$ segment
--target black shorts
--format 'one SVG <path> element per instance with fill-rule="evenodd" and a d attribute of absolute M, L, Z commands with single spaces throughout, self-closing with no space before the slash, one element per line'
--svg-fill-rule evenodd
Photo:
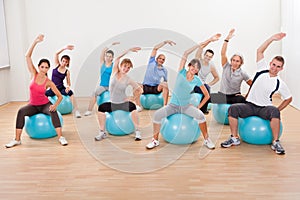
<path fill-rule="evenodd" d="M 135 110 L 136 110 L 136 106 L 133 102 L 127 101 L 126 102 L 118 104 L 113 103 L 109 102 L 105 102 L 105 103 L 99 105 L 98 107 L 98 111 L 101 112 L 112 112 L 116 110 L 121 110 L 129 112 L 131 112 Z"/>
<path fill-rule="evenodd" d="M 163 91 L 159 91 L 157 90 L 158 86 L 159 85 L 155 86 L 143 85 L 143 92 L 144 90 L 143 94 L 159 94 Z"/>

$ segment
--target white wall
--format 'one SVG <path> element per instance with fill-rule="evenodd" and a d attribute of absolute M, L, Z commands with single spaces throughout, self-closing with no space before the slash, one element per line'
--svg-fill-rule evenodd
<path fill-rule="evenodd" d="M 300 110 L 300 103 L 299 80 L 300 75 L 299 64 L 300 50 L 299 48 L 300 40 L 299 36 L 300 32 L 300 15 L 299 11 L 300 3 L 298 0 L 283 0 L 282 3 L 282 30 L 287 32 L 287 36 L 285 40 L 284 38 L 283 45 L 283 49 L 282 49 L 284 57 L 286 58 L 286 62 L 283 76 L 291 91 L 293 96 L 293 100 L 291 104 L 292 105 Z"/>
<path fill-rule="evenodd" d="M 87 0 L 3 0 L 6 14 L 8 38 L 11 67 L 9 78 L 9 95 L 8 99 L 12 101 L 27 100 L 29 79 L 24 60 L 24 55 L 27 48 L 38 33 L 44 33 L 46 37 L 44 42 L 38 45 L 33 56 L 35 64 L 40 58 L 45 57 L 52 59 L 55 51 L 65 45 L 70 43 L 75 45 L 75 51 L 67 52 L 71 57 L 71 72 L 73 87 L 77 96 L 89 96 L 97 82 L 98 75 L 97 50 L 112 39 L 131 31 L 148 28 L 159 29 L 174 32 L 178 35 L 183 35 L 185 39 L 176 38 L 178 46 L 184 46 L 186 38 L 196 42 L 202 41 L 218 31 L 223 34 L 221 40 L 209 46 L 216 52 L 214 63 L 220 68 L 220 49 L 224 38 L 231 28 L 236 28 L 236 35 L 230 42 L 228 50 L 228 56 L 240 51 L 245 57 L 245 64 L 243 68 L 252 76 L 255 70 L 255 52 L 257 47 L 268 37 L 272 34 L 281 30 L 280 0 L 250 0 L 246 1 L 234 0 L 189 0 L 185 1 L 179 0 L 154 0 L 150 1 L 132 0 L 123 1 Z M 272 56 L 281 52 L 280 42 L 268 49 L 267 55 Z M 141 66 L 147 62 L 147 55 L 140 54 L 132 58 Z M 94 76 L 91 77 L 81 69 L 85 63 L 91 63 Z M 175 60 L 167 51 L 167 59 L 166 64 L 175 69 L 177 68 Z M 131 73 L 132 77 L 138 80 L 142 77 L 141 70 L 136 70 L 137 74 Z M 152 44 L 140 44 L 146 54 Z M 175 53 L 181 53 L 186 49 L 178 49 Z M 93 60 L 86 60 L 94 54 Z M 248 89 L 243 85 L 243 93 Z M 212 89 L 218 91 L 218 85 Z M 144 38 L 140 34 L 137 39 Z M 167 50 L 174 51 L 169 47 Z M 139 58 L 145 60 L 140 62 Z M 175 78 L 170 76 L 170 80 Z M 80 87 L 76 84 L 80 82 Z"/>

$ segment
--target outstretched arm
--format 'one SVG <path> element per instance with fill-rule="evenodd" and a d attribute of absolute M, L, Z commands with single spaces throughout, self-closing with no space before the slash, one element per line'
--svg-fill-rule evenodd
<path fill-rule="evenodd" d="M 280 32 L 280 33 L 275 34 L 266 40 L 257 50 L 257 58 L 256 60 L 257 62 L 264 58 L 264 52 L 270 44 L 274 41 L 278 41 L 285 37 L 286 35 L 286 33 L 284 33 Z"/>
<path fill-rule="evenodd" d="M 131 48 L 127 50 L 126 50 L 115 59 L 115 62 L 113 67 L 112 74 L 114 74 L 118 72 L 119 70 L 119 63 L 121 58 L 125 55 L 130 52 L 137 52 L 142 49 L 139 47 L 134 47 L 132 48 Z"/>
<path fill-rule="evenodd" d="M 67 46 L 61 49 L 56 52 L 54 58 L 55 66 L 58 66 L 60 64 L 59 61 L 59 54 L 66 50 L 73 50 L 74 49 L 74 45 L 67 45 Z"/>
<path fill-rule="evenodd" d="M 197 45 L 196 45 L 192 47 L 185 51 L 181 59 L 179 69 L 178 67 L 178 72 L 182 70 L 184 67 L 186 63 L 187 59 L 189 55 L 190 54 L 198 48 L 200 47 L 200 44 L 199 44 Z"/>
<path fill-rule="evenodd" d="M 101 66 L 103 62 L 104 64 L 105 58 L 105 54 L 111 47 L 111 46 L 116 45 L 121 43 L 119 42 L 114 42 L 109 46 L 102 49 L 102 50 L 100 54 L 100 62 Z"/>
<path fill-rule="evenodd" d="M 227 46 L 229 41 L 234 35 L 234 33 L 235 29 L 231 29 L 229 33 L 225 39 L 221 50 L 221 61 L 222 67 L 226 64 L 228 60 L 226 54 L 227 50 Z"/>
<path fill-rule="evenodd" d="M 155 57 L 157 53 L 158 49 L 159 49 L 165 45 L 168 44 L 172 46 L 177 44 L 176 43 L 170 40 L 166 40 L 162 42 L 154 46 L 154 47 L 151 53 L 151 57 Z"/>
<path fill-rule="evenodd" d="M 196 53 L 196 56 L 194 56 L 198 59 L 202 60 L 204 58 L 202 57 L 203 49 L 211 42 L 217 41 L 221 36 L 221 34 L 217 33 L 219 34 L 216 34 L 211 37 L 205 41 L 201 43 L 200 44 L 200 45 Z"/>
<path fill-rule="evenodd" d="M 41 34 L 39 35 L 38 35 L 32 44 L 27 51 L 26 56 L 25 54 L 28 70 L 29 68 L 29 72 L 33 75 L 31 76 L 35 76 L 36 73 L 37 75 L 37 71 L 33 64 L 31 56 L 32 56 L 33 51 L 35 47 L 38 43 L 43 41 L 44 40 L 44 36 L 45 35 Z"/>

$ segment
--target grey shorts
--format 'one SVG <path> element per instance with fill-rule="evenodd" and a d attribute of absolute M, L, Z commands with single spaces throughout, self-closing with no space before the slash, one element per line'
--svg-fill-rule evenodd
<path fill-rule="evenodd" d="M 199 123 L 202 123 L 206 121 L 205 117 L 202 111 L 192 105 L 180 106 L 172 104 L 169 104 L 161 108 L 154 113 L 153 119 L 153 123 L 160 124 L 161 124 L 163 118 L 165 118 L 173 114 L 180 113 L 182 113 L 192 117 Z"/>
<path fill-rule="evenodd" d="M 228 114 L 230 116 L 237 119 L 238 117 L 243 118 L 245 118 L 251 116 L 257 116 L 262 118 L 266 120 L 271 120 L 272 118 L 276 118 L 280 119 L 280 112 L 278 108 L 274 106 L 258 106 L 249 102 L 245 102 L 247 103 L 240 103 L 234 104 L 229 107 Z"/>

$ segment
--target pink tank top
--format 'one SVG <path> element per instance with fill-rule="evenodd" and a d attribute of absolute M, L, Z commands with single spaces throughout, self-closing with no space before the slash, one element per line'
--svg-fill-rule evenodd
<path fill-rule="evenodd" d="M 45 95 L 46 89 L 46 85 L 48 78 L 46 78 L 44 83 L 40 85 L 35 82 L 36 78 L 36 75 L 30 84 L 30 97 L 29 104 L 34 105 L 43 105 L 48 103 L 49 101 L 48 97 Z"/>

